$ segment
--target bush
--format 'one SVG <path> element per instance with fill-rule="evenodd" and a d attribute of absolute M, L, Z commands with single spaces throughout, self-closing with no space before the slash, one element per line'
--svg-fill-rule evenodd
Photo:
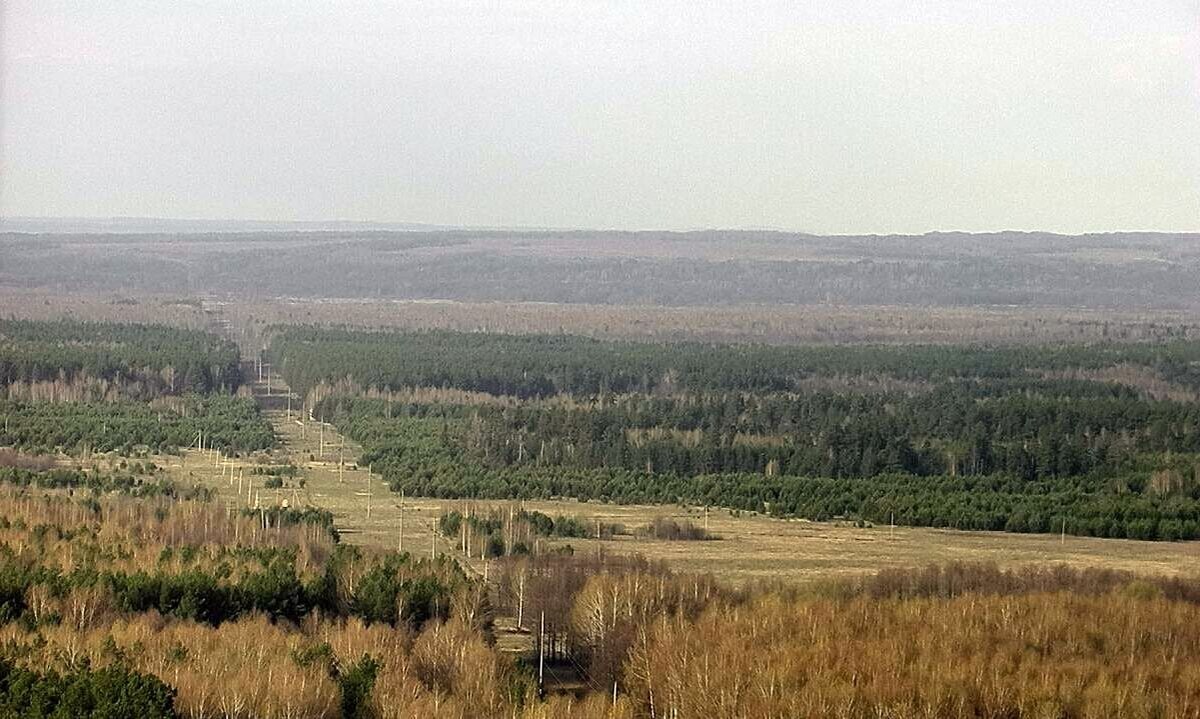
<path fill-rule="evenodd" d="M 689 520 L 677 521 L 669 518 L 657 517 L 649 524 L 636 531 L 639 536 L 676 541 L 703 541 L 719 539 L 717 535 L 711 533 L 702 527 L 696 525 Z"/>
<path fill-rule="evenodd" d="M 154 677 L 138 673 L 117 664 L 98 670 L 81 669 L 62 676 L 52 671 L 43 674 L 16 667 L 6 660 L 0 659 L 0 716 L 16 719 L 39 719 L 43 717 L 100 718 L 137 717 L 141 719 L 170 719 L 177 716 L 174 707 L 175 690 Z"/>

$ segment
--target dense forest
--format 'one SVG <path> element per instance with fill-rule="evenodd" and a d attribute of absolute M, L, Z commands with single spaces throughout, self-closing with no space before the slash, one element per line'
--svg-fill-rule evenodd
<path fill-rule="evenodd" d="M 40 719 L 44 717 L 138 717 L 144 719 L 171 719 L 176 716 L 174 709 L 174 693 L 169 686 L 155 677 L 132 671 L 118 664 L 93 671 L 82 667 L 63 674 L 52 670 L 45 672 L 15 666 L 9 661 L 0 659 L 0 715 L 17 719 Z"/>
<path fill-rule="evenodd" d="M 195 445 L 202 437 L 206 446 L 236 452 L 266 449 L 275 443 L 274 432 L 251 399 L 234 395 L 241 384 L 240 355 L 237 346 L 212 334 L 157 325 L 93 322 L 0 320 L 0 445 L 30 453 L 78 453 L 118 451 L 127 455 L 138 449 L 163 453 Z"/>
<path fill-rule="evenodd" d="M 228 452 L 243 452 L 269 448 L 276 442 L 273 430 L 252 399 L 218 395 L 204 396 L 192 395 L 149 404 L 128 401 L 56 403 L 0 400 L 0 447 L 11 447 L 28 452 L 50 453 L 60 451 L 69 453 L 118 451 L 129 455 L 137 446 L 160 452 L 193 446 L 202 435 L 206 447 L 216 447 Z"/>
<path fill-rule="evenodd" d="M 375 716 L 353 713 L 369 700 L 370 689 L 382 661 L 412 650 L 412 638 L 430 626 L 439 636 L 450 621 L 461 631 L 476 632 L 481 647 L 487 632 L 486 598 L 451 558 L 431 559 L 339 545 L 328 512 L 289 510 L 235 514 L 201 496 L 154 498 L 110 485 L 96 491 L 85 498 L 0 488 L 0 630 L 6 635 L 5 660 L 0 661 L 0 707 L 15 706 L 17 716 L 114 716 L 210 716 L 214 706 L 227 701 L 243 708 L 225 716 Z M 245 645 L 266 638 L 273 653 L 248 652 Z M 52 486 L 55 482 L 30 480 L 27 471 L 18 486 Z M 275 674 L 275 682 L 259 683 L 260 671 Z M 380 643 L 395 645 L 387 653 L 377 652 Z M 387 670 L 409 672 L 402 664 Z"/>
<path fill-rule="evenodd" d="M 1154 344 L 1116 344 L 994 348 L 950 346 L 803 346 L 729 345 L 608 341 L 568 335 L 513 335 L 443 331 L 381 332 L 297 327 L 275 329 L 268 353 L 291 387 L 304 394 L 323 381 L 350 378 L 363 387 L 399 389 L 410 387 L 450 388 L 526 398 L 563 394 L 582 395 L 734 391 L 743 392 L 789 392 L 805 389 L 813 379 L 848 377 L 907 383 L 941 383 L 952 380 L 1002 380 L 1031 382 L 1041 373 L 1121 367 L 1143 367 L 1184 388 L 1200 392 L 1200 342 L 1184 341 Z"/>
<path fill-rule="evenodd" d="M 1195 673 L 1200 637 L 1200 584 L 1187 580 L 1053 566 L 1006 570 L 984 564 L 894 570 L 797 589 L 764 587 L 733 588 L 630 556 L 551 553 L 496 557 L 489 582 L 468 575 L 446 554 L 433 560 L 340 545 L 315 520 L 233 514 L 210 501 L 84 496 L 24 488 L 0 490 L 0 630 L 5 640 L 0 669 L 0 710 L 6 716 L 354 718 L 625 719 L 802 716 L 854 719 L 916 715 L 939 719 L 1014 716 L 1130 717 L 1191 716 L 1200 706 Z M 548 667 L 577 672 L 581 684 L 571 693 L 542 692 L 538 661 L 505 651 L 496 640 L 495 615 L 506 616 L 543 651 Z M 545 526 L 549 518 L 530 515 L 521 521 Z"/>
<path fill-rule="evenodd" d="M 292 329 L 278 332 L 269 352 L 291 385 L 305 391 L 315 416 L 331 421 L 368 450 L 365 459 L 397 489 L 416 495 L 501 498 L 570 496 L 603 501 L 704 504 L 789 516 L 974 529 L 1176 540 L 1200 537 L 1200 405 L 1192 398 L 1200 384 L 1200 343 L 994 348 L 962 347 L 790 347 L 639 344 L 563 336 L 514 336 L 441 332 L 389 333 Z"/>
<path fill-rule="evenodd" d="M 1051 476 L 1029 480 L 1007 474 L 926 476 L 882 470 L 873 476 L 819 477 L 739 472 L 689 475 L 633 469 L 525 465 L 493 468 L 473 459 L 454 438 L 456 424 L 451 420 L 372 417 L 343 413 L 333 415 L 341 428 L 367 448 L 364 458 L 398 490 L 414 496 L 508 498 L 576 497 L 624 504 L 667 503 L 714 506 L 822 520 L 843 518 L 869 522 L 1016 532 L 1064 532 L 1089 536 L 1176 540 L 1200 537 L 1200 503 L 1195 494 L 1194 457 L 1185 457 L 1191 470 L 1138 470 L 1112 475 Z"/>
<path fill-rule="evenodd" d="M 166 394 L 233 392 L 240 386 L 239 351 L 234 344 L 207 333 L 155 325 L 83 322 L 70 320 L 48 321 L 0 320 L 0 384 L 12 395 L 49 395 L 51 399 L 74 398 L 81 390 L 88 399 L 99 391 L 102 400 L 113 393 L 135 399 L 147 399 Z"/>

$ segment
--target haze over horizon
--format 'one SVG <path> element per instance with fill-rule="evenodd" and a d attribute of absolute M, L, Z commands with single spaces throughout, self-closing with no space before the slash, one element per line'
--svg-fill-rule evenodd
<path fill-rule="evenodd" d="M 245 218 L 118 216 L 110 217 L 28 216 L 0 216 L 0 232 L 47 234 L 60 233 L 180 233 L 325 232 L 363 231 L 368 232 L 500 232 L 523 233 L 645 233 L 707 234 L 718 233 L 775 233 L 788 236 L 808 236 L 832 239 L 870 237 L 924 237 L 942 235 L 997 236 L 1041 235 L 1067 237 L 1080 237 L 1101 235 L 1128 236 L 1162 235 L 1172 237 L 1200 238 L 1200 230 L 1137 230 L 1119 229 L 1078 232 L 1060 232 L 1036 229 L 933 229 L 916 232 L 835 232 L 817 233 L 802 229 L 771 227 L 653 227 L 609 228 L 581 226 L 572 227 L 457 225 L 391 220 L 317 219 L 291 220 L 268 220 Z"/>
<path fill-rule="evenodd" d="M 459 227 L 589 229 L 774 229 L 822 234 L 918 234 L 930 231 L 1185 232 L 1200 230 L 1200 1 L 1156 0 L 1140 4 L 1016 1 L 985 5 L 936 0 L 908 3 L 856 0 L 831 7 L 796 7 L 794 3 L 539 3 L 225 2 L 165 5 L 141 1 L 12 0 L 4 4 L 0 40 L 0 217 L 201 218 L 225 222 L 373 222 Z"/>

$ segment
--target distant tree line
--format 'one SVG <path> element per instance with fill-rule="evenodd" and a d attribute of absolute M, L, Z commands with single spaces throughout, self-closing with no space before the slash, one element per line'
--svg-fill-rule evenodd
<path fill-rule="evenodd" d="M 469 421 L 460 421 L 457 441 L 483 463 L 499 467 L 524 465 L 635 469 L 684 475 L 735 472 L 864 478 L 897 471 L 921 475 L 985 475 L 1005 473 L 1028 479 L 1126 470 L 1135 453 L 1200 453 L 1200 403 L 1144 400 L 1131 390 L 1092 383 L 1042 381 L 1001 393 L 982 381 L 962 381 L 915 393 L 850 394 L 821 391 L 792 396 L 723 393 L 681 397 L 621 396 L 602 404 L 532 403 L 514 407 L 483 404 L 472 408 Z M 380 400 L 345 400 L 368 403 L 361 411 L 387 414 L 386 403 Z M 393 416 L 407 412 L 405 407 L 391 408 Z M 329 400 L 321 409 L 337 405 Z"/>
<path fill-rule="evenodd" d="M 275 442 L 273 429 L 252 399 L 218 395 L 200 396 L 192 395 L 175 401 L 169 406 L 158 407 L 144 403 L 124 402 L 49 403 L 0 400 L 0 445 L 33 452 L 120 451 L 127 453 L 137 446 L 145 446 L 154 451 L 171 451 L 192 446 L 202 433 L 206 447 L 217 447 L 226 452 L 242 452 L 270 448 Z"/>
<path fill-rule="evenodd" d="M 270 351 L 291 385 L 309 393 L 313 411 L 364 445 L 368 461 L 399 490 L 436 496 L 494 498 L 567 496 L 627 503 L 689 503 L 813 518 L 1024 532 L 1062 531 L 1096 536 L 1186 540 L 1200 533 L 1200 403 L 1156 398 L 1143 385 L 1176 387 L 1183 395 L 1200 387 L 1200 342 L 991 348 L 962 346 L 876 347 L 785 347 L 618 342 L 559 335 L 503 335 L 449 332 L 376 332 L 292 327 L 276 331 Z M 1125 383 L 1096 379 L 1116 367 Z M 857 391 L 844 378 L 874 378 Z"/>
<path fill-rule="evenodd" d="M 241 385 L 238 348 L 233 343 L 208 333 L 157 325 L 87 322 L 71 320 L 44 321 L 0 320 L 0 385 L 61 381 L 69 382 L 84 378 L 140 384 L 142 398 L 165 394 L 233 392 Z"/>
<path fill-rule="evenodd" d="M 1191 493 L 1160 494 L 1152 491 L 1129 491 L 1139 478 L 1135 473 L 1128 477 L 1069 476 L 1029 480 L 1003 474 L 976 476 L 924 476 L 902 473 L 843 478 L 739 473 L 684 475 L 617 469 L 577 469 L 546 467 L 490 468 L 462 457 L 453 445 L 439 443 L 439 427 L 417 420 L 391 420 L 398 425 L 408 425 L 395 434 L 417 440 L 411 445 L 368 445 L 363 461 L 370 461 L 394 489 L 414 496 L 542 499 L 566 497 L 626 504 L 675 504 L 713 506 L 821 520 L 840 518 L 876 523 L 1019 532 L 1064 532 L 1086 536 L 1173 540 L 1200 538 L 1200 501 Z"/>
<path fill-rule="evenodd" d="M 1127 363 L 1151 368 L 1167 380 L 1200 390 L 1200 342 L 1182 341 L 1158 344 L 1115 344 L 996 348 L 953 346 L 816 346 L 794 347 L 684 343 L 643 343 L 596 339 L 567 335 L 511 335 L 441 331 L 397 332 L 288 327 L 274 330 L 269 353 L 291 387 L 304 393 L 323 381 L 350 378 L 365 388 L 445 387 L 526 398 L 559 394 L 590 395 L 692 391 L 788 392 L 803 389 L 805 378 L 837 376 L 879 376 L 915 381 L 940 382 L 955 378 L 1028 379 L 1030 371 L 1106 367 Z"/>
<path fill-rule="evenodd" d="M 843 304 L 850 305 L 1085 307 L 1130 310 L 1139 308 L 1186 309 L 1200 306 L 1200 296 L 1194 278 L 1200 264 L 1189 250 L 1195 235 L 1118 234 L 1070 238 L 1041 233 L 1005 233 L 983 236 L 936 234 L 919 237 L 824 237 L 786 233 L 708 231 L 691 233 L 377 232 L 365 231 L 314 240 L 309 232 L 257 233 L 250 235 L 172 234 L 122 235 L 71 234 L 46 237 L 0 232 L 5 248 L 5 280 L 11 284 L 104 292 L 209 293 L 247 296 L 438 299 L 667 306 Z M 1151 261 L 1106 261 L 1098 258 L 1115 253 L 1119 257 L 1145 256 Z M 192 262 L 176 262 L 183 246 Z M 330 253 L 328 243 L 337 241 L 338 252 Z M 603 246 L 603 256 L 590 250 Z"/>
<path fill-rule="evenodd" d="M 1064 532 L 1094 536 L 1152 539 L 1188 539 L 1200 536 L 1200 500 L 1196 470 L 1200 464 L 1195 453 L 1171 454 L 1164 452 L 1086 454 L 1093 465 L 1085 471 L 1045 451 L 1042 465 L 1034 458 L 1028 471 L 1016 472 L 988 464 L 977 468 L 956 460 L 954 474 L 890 467 L 882 461 L 867 474 L 854 444 L 834 445 L 858 461 L 846 462 L 839 454 L 820 458 L 846 468 L 842 475 L 793 473 L 785 462 L 776 473 L 766 472 L 753 447 L 740 451 L 750 470 L 688 472 L 689 464 L 671 463 L 671 453 L 657 455 L 652 467 L 538 461 L 485 462 L 463 442 L 472 430 L 460 407 L 413 417 L 393 406 L 391 418 L 380 400 L 329 400 L 327 407 L 339 426 L 367 449 L 364 458 L 396 488 L 412 495 L 494 498 L 544 498 L 564 496 L 624 503 L 680 503 L 716 506 L 817 519 L 845 518 L 869 522 L 1024 532 Z M 1057 446 L 1055 434 L 1040 434 L 1048 446 Z M 507 448 L 513 457 L 521 452 L 516 439 Z M 539 448 L 532 442 L 524 450 L 533 456 Z M 1024 451 L 1037 452 L 1035 441 Z"/>

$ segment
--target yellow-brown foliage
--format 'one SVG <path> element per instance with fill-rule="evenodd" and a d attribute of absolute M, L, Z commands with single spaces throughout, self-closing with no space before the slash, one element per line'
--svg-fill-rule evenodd
<path fill-rule="evenodd" d="M 662 617 L 639 633 L 628 662 L 625 679 L 640 716 L 717 719 L 755 717 L 906 718 L 1020 718 L 1200 717 L 1200 610 L 1193 604 L 1130 597 L 1123 592 L 1091 597 L 1060 593 L 984 597 L 969 595 L 948 599 L 787 600 L 770 595 L 743 606 L 711 609 L 694 623 Z"/>
<path fill-rule="evenodd" d="M 161 567 L 164 548 L 194 547 L 196 551 L 187 566 L 206 570 L 219 561 L 230 564 L 235 578 L 244 564 L 254 567 L 254 561 L 240 563 L 228 554 L 229 547 L 295 549 L 297 572 L 303 575 L 318 570 L 334 547 L 329 535 L 317 525 L 273 526 L 265 529 L 258 517 L 246 517 L 217 504 L 204 502 L 105 497 L 90 506 L 62 493 L 0 489 L 0 516 L 8 521 L 0 526 L 0 545 L 8 548 L 17 561 L 30 561 L 68 573 L 81 564 L 102 559 L 102 568 L 124 571 Z M 166 566 L 174 566 L 180 562 L 177 554 Z"/>

